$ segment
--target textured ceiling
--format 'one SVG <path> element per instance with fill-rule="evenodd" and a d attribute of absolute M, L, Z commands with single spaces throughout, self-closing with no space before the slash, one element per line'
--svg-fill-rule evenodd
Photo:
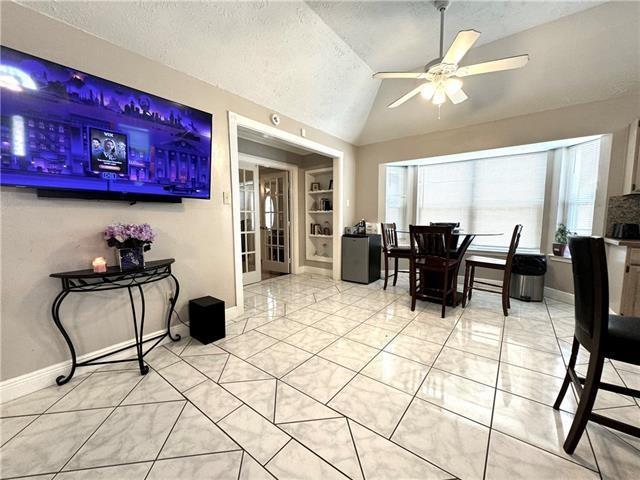
<path fill-rule="evenodd" d="M 570 17 L 563 18 L 472 49 L 463 60 L 464 65 L 526 53 L 530 55 L 530 62 L 522 69 L 463 78 L 464 90 L 469 96 L 468 100 L 455 106 L 448 102 L 443 105 L 438 120 L 438 108 L 418 96 L 397 108 L 388 110 L 387 105 L 418 85 L 415 80 L 384 80 L 358 142 L 364 144 L 466 126 L 625 95 L 636 95 L 640 112 L 640 2 L 616 2 L 599 6 Z"/>
<path fill-rule="evenodd" d="M 151 59 L 157 61 L 348 141 L 354 141 L 363 126 L 379 86 L 379 81 L 372 80 L 370 68 L 318 16 L 307 4 L 300 2 L 192 2 L 167 1 L 123 2 L 110 1 L 92 2 L 47 1 L 19 3 Z"/>
<path fill-rule="evenodd" d="M 308 1 L 311 7 L 374 71 L 411 69 L 425 64 L 439 55 L 440 15 L 431 1 L 412 2 L 396 1 L 336 1 L 324 2 Z M 603 1 L 516 1 L 465 1 L 453 0 L 445 13 L 445 49 L 450 45 L 458 31 L 473 28 L 483 34 L 475 45 L 481 45 L 598 5 Z"/>
<path fill-rule="evenodd" d="M 414 84 L 410 81 L 380 81 L 371 79 L 373 71 L 389 69 L 416 69 L 437 55 L 439 17 L 431 2 L 337 2 L 265 1 L 260 2 L 156 1 L 141 2 L 19 1 L 22 4 L 137 53 L 181 71 L 350 142 L 365 143 L 511 116 L 567 104 L 589 101 L 625 92 L 638 60 L 637 9 L 626 4 L 630 15 L 636 15 L 636 33 L 616 30 L 620 16 L 600 21 L 588 12 L 621 8 L 590 1 L 454 1 L 447 12 L 445 41 L 448 46 L 457 30 L 472 28 L 483 32 L 479 42 L 463 62 L 480 61 L 521 53 L 532 53 L 531 62 L 522 70 L 478 77 L 464 81 L 470 100 L 454 108 L 444 108 L 442 121 L 437 120 L 433 109 L 414 101 L 390 112 L 384 106 Z M 569 24 L 568 33 L 546 28 L 554 21 Z M 586 12 L 564 17 L 589 8 Z"/>

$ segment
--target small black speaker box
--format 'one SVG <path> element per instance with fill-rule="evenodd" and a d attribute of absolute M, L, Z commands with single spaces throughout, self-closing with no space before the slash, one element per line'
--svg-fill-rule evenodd
<path fill-rule="evenodd" d="M 207 344 L 225 337 L 225 305 L 223 301 L 210 296 L 206 296 L 197 299 L 189 300 L 190 335 L 199 341 L 203 344 Z"/>

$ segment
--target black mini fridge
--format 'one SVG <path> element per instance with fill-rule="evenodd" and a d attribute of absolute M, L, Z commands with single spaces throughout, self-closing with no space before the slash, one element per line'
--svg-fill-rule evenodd
<path fill-rule="evenodd" d="M 377 234 L 344 234 L 342 237 L 342 251 L 341 255 L 342 261 L 341 267 L 342 271 L 341 280 L 365 284 L 368 284 L 380 279 L 381 265 L 381 236 Z"/>

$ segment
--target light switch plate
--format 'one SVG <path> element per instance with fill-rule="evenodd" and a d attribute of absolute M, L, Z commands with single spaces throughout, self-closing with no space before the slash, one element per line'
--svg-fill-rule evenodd
<path fill-rule="evenodd" d="M 226 192 L 223 192 L 223 203 L 226 204 L 231 204 L 231 194 L 232 193 L 224 191 Z"/>

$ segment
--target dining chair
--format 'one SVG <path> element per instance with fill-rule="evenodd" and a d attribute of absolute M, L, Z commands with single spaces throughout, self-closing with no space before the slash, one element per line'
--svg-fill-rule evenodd
<path fill-rule="evenodd" d="M 460 222 L 430 222 L 430 226 L 440 226 L 451 227 L 455 231 L 460 226 Z M 453 252 L 457 251 L 458 244 L 459 240 L 459 235 L 452 233 L 451 238 L 451 242 L 449 247 Z"/>
<path fill-rule="evenodd" d="M 399 246 L 396 225 L 395 223 L 381 223 L 383 246 L 385 274 L 383 290 L 386 290 L 389 277 L 389 260 L 390 258 L 394 259 L 394 274 L 392 274 L 393 278 L 393 286 L 395 286 L 397 282 L 398 273 L 409 273 L 409 270 L 399 270 L 399 258 L 409 259 L 411 254 L 411 250 L 409 246 Z"/>
<path fill-rule="evenodd" d="M 411 310 L 415 311 L 416 299 L 439 299 L 442 305 L 441 316 L 445 318 L 445 311 L 448 297 L 455 298 L 455 282 L 451 280 L 457 268 L 458 258 L 451 258 L 451 251 L 448 247 L 451 241 L 452 227 L 422 226 L 410 225 L 410 242 L 411 246 L 410 269 L 410 286 L 412 299 Z M 427 278 L 430 273 L 440 275 L 442 279 L 441 287 L 434 287 L 432 282 L 427 283 Z"/>
<path fill-rule="evenodd" d="M 463 309 L 466 307 L 467 302 L 471 300 L 473 289 L 493 293 L 499 293 L 502 297 L 502 306 L 504 316 L 508 316 L 508 310 L 510 306 L 509 290 L 513 258 L 517 249 L 520 239 L 523 226 L 518 223 L 514 228 L 509 248 L 506 259 L 502 259 L 472 255 L 466 258 L 465 263 L 465 275 L 462 302 Z M 493 283 L 475 280 L 475 272 L 476 268 L 482 268 L 503 271 L 503 279 L 501 285 Z M 485 287 L 475 287 L 475 284 L 483 285 Z"/>
<path fill-rule="evenodd" d="M 566 453 L 572 454 L 580 440 L 589 420 L 602 425 L 636 437 L 640 437 L 640 428 L 591 411 L 599 389 L 640 398 L 640 390 L 607 383 L 601 381 L 605 358 L 635 365 L 640 365 L 640 318 L 629 317 L 609 314 L 608 276 L 604 242 L 603 238 L 583 237 L 572 237 L 569 242 L 573 270 L 575 309 L 575 325 L 572 349 L 564 380 L 553 408 L 558 410 L 571 382 L 579 396 L 579 403 L 570 429 L 563 446 Z M 580 345 L 589 352 L 589 361 L 586 377 L 581 377 L 576 374 L 575 367 Z"/>

